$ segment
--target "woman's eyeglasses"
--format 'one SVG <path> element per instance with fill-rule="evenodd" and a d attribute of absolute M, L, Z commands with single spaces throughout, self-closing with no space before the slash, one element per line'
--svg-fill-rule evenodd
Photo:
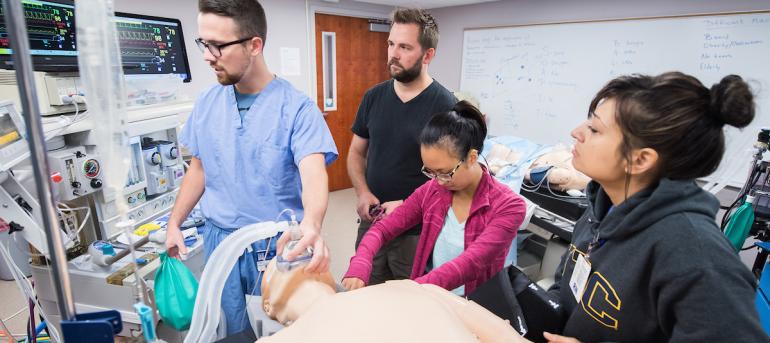
<path fill-rule="evenodd" d="M 444 182 L 448 182 L 452 180 L 454 174 L 464 161 L 465 160 L 460 160 L 456 166 L 448 173 L 438 173 L 427 168 L 423 165 L 420 171 L 429 178 L 433 179 L 437 179 L 439 181 Z"/>

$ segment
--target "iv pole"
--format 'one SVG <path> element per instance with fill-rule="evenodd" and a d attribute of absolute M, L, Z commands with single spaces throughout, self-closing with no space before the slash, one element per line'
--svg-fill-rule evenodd
<path fill-rule="evenodd" d="M 54 206 L 53 198 L 50 186 L 48 161 L 46 155 L 45 143 L 40 116 L 34 79 L 24 12 L 22 2 L 17 0 L 1 0 L 6 13 L 5 18 L 8 31 L 11 35 L 10 43 L 13 51 L 12 56 L 16 76 L 19 87 L 22 108 L 21 112 L 26 124 L 26 130 L 34 176 L 37 186 L 37 196 L 40 202 L 42 220 L 45 231 L 51 266 L 53 270 L 53 284 L 62 321 L 74 320 L 76 315 L 68 271 L 66 255 Z"/>

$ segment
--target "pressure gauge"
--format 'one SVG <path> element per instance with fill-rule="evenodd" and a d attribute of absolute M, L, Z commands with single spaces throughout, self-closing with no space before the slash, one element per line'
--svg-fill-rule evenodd
<path fill-rule="evenodd" d="M 84 175 L 88 178 L 94 178 L 98 176 L 100 172 L 100 166 L 99 162 L 95 159 L 89 159 L 84 162 L 83 167 L 83 171 Z"/>

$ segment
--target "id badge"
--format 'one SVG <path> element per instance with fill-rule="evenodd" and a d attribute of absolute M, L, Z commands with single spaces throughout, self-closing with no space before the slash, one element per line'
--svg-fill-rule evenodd
<path fill-rule="evenodd" d="M 257 264 L 257 270 L 260 272 L 264 272 L 266 269 L 270 261 L 268 260 L 258 260 L 256 264 Z"/>
<path fill-rule="evenodd" d="M 577 261 L 569 282 L 569 286 L 572 293 L 578 303 L 582 302 L 581 301 L 582 295 L 585 289 L 587 281 L 591 271 L 591 267 L 590 263 L 586 260 L 582 254 L 580 254 L 577 259 Z"/>

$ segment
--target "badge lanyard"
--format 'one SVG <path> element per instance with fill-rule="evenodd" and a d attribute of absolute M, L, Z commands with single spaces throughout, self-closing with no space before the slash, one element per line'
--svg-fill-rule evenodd
<path fill-rule="evenodd" d="M 590 255 L 593 250 L 602 246 L 606 241 L 606 239 L 599 239 L 600 230 L 598 228 L 592 240 L 589 244 L 585 255 L 581 254 L 578 255 L 576 263 L 569 281 L 569 288 L 578 303 L 580 303 L 587 284 L 588 279 L 591 273 Z"/>

